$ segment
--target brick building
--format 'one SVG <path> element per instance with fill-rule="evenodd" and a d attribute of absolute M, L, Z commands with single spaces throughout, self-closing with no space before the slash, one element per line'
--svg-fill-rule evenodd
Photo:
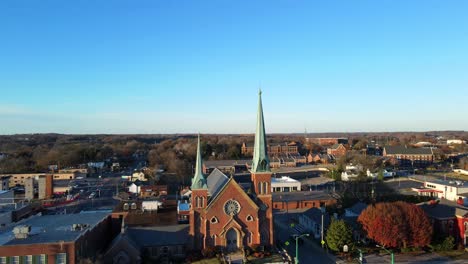
<path fill-rule="evenodd" d="M 202 172 L 202 163 L 200 149 L 200 138 L 198 144 L 195 175 L 192 180 L 191 192 L 190 227 L 189 234 L 191 247 L 195 249 L 202 249 L 208 246 L 223 246 L 228 251 L 234 251 L 246 246 L 250 246 L 254 244 L 273 245 L 273 218 L 272 209 L 271 178 L 272 174 L 270 170 L 263 117 L 263 113 L 260 92 L 257 119 L 257 124 L 251 171 L 251 178 L 252 194 L 250 195 L 239 185 L 233 177 L 219 177 L 215 182 L 208 182 Z"/>
<path fill-rule="evenodd" d="M 432 148 L 415 148 L 404 146 L 385 146 L 383 152 L 383 156 L 390 158 L 400 165 L 403 166 L 416 166 L 414 167 L 426 166 L 434 162 L 434 153 Z"/>
<path fill-rule="evenodd" d="M 348 139 L 346 138 L 306 138 L 306 142 L 324 146 L 328 146 L 336 144 L 348 144 Z"/>
<path fill-rule="evenodd" d="M 288 142 L 284 143 L 272 143 L 267 145 L 267 152 L 269 155 L 288 154 L 295 154 L 299 153 L 299 147 L 297 142 Z M 242 145 L 241 150 L 242 155 L 247 156 L 252 155 L 254 151 L 254 145 L 249 145 L 244 142 Z"/>
<path fill-rule="evenodd" d="M 24 263 L 73 264 L 85 259 L 94 260 L 99 252 L 100 252 L 109 244 L 112 239 L 111 219 L 109 212 L 96 212 L 98 211 L 76 214 L 35 216 L 28 219 L 16 226 L 0 233 L 0 263 Z"/>
<path fill-rule="evenodd" d="M 309 208 L 317 208 L 335 204 L 336 200 L 327 193 L 322 191 L 299 191 L 295 192 L 288 192 L 284 193 L 278 192 L 273 193 L 272 197 L 273 203 L 273 208 L 280 210 L 300 209 Z"/>
<path fill-rule="evenodd" d="M 336 144 L 328 148 L 327 149 L 327 154 L 330 155 L 331 155 L 336 158 L 340 157 L 345 156 L 348 150 L 347 149 L 344 144 Z"/>
<path fill-rule="evenodd" d="M 418 204 L 426 213 L 431 220 L 435 233 L 442 237 L 453 236 L 458 244 L 463 245 L 466 249 L 468 246 L 468 208 L 446 200 L 442 198 L 439 203 L 433 200 L 427 203 Z"/>

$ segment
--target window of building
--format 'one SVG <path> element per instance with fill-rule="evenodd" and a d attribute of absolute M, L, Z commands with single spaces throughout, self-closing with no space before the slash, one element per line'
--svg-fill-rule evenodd
<path fill-rule="evenodd" d="M 137 207 L 136 203 L 132 203 L 131 206 L 132 211 L 133 210 L 137 209 Z"/>
<path fill-rule="evenodd" d="M 248 232 L 247 235 L 247 242 L 248 244 L 252 244 L 252 232 Z"/>
<path fill-rule="evenodd" d="M 250 221 L 248 222 L 253 221 L 253 217 L 250 215 L 249 214 L 246 218 L 246 221 Z"/>
<path fill-rule="evenodd" d="M 26 255 L 28 256 L 24 256 L 23 264 L 32 264 L 33 262 L 33 256 L 31 255 Z"/>
<path fill-rule="evenodd" d="M 36 264 L 46 264 L 46 255 L 44 254 L 42 254 L 38 256 Z"/>
<path fill-rule="evenodd" d="M 0 257 L 0 264 L 7 264 L 7 262 L 5 261 L 7 261 L 6 257 Z"/>
<path fill-rule="evenodd" d="M 66 264 L 67 262 L 67 254 L 65 253 L 58 253 L 56 256 L 56 264 Z"/>
<path fill-rule="evenodd" d="M 216 217 L 212 217 L 210 221 L 212 225 L 213 224 L 214 224 L 218 223 L 218 219 Z"/>
<path fill-rule="evenodd" d="M 20 257 L 18 256 L 14 256 L 10 258 L 10 263 L 13 264 L 20 264 Z"/>

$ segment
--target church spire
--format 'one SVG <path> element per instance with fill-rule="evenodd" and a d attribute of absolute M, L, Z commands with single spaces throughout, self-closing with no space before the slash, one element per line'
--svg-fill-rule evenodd
<path fill-rule="evenodd" d="M 197 189 L 208 189 L 207 184 L 206 178 L 204 176 L 202 172 L 202 162 L 200 140 L 200 135 L 198 135 L 197 153 L 196 160 L 195 173 L 193 178 L 192 179 L 192 183 L 191 188 L 192 190 Z"/>
<path fill-rule="evenodd" d="M 268 155 L 267 150 L 267 144 L 265 132 L 263 112 L 261 96 L 262 93 L 259 89 L 259 96 L 257 117 L 257 121 L 255 138 L 253 160 L 251 173 L 264 172 L 269 172 L 270 170 Z"/>

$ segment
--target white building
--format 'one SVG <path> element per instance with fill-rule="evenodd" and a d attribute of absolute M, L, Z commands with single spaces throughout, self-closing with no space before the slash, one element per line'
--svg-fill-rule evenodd
<path fill-rule="evenodd" d="M 349 170 L 342 172 L 341 176 L 341 180 L 344 181 L 349 181 L 355 179 L 359 176 L 359 173 L 355 170 Z"/>
<path fill-rule="evenodd" d="M 457 139 L 450 139 L 452 140 L 447 140 L 447 145 L 456 144 L 466 144 L 466 141 L 465 140 Z"/>
<path fill-rule="evenodd" d="M 463 181 L 446 180 L 440 179 L 435 179 L 429 178 L 424 183 L 424 188 L 413 188 L 413 190 L 417 192 L 421 195 L 427 195 L 431 196 L 435 198 L 444 198 L 448 200 L 456 202 L 461 196 L 463 199 L 468 198 L 468 183 Z M 425 176 L 419 176 L 418 174 L 417 179 L 420 180 Z"/>
<path fill-rule="evenodd" d="M 301 183 L 298 181 L 287 176 L 283 176 L 280 178 L 272 178 L 271 181 L 271 191 L 274 192 L 285 192 L 300 191 L 301 189 Z"/>
<path fill-rule="evenodd" d="M 137 181 L 138 182 L 133 182 L 129 187 L 129 192 L 136 194 L 140 194 L 141 190 L 141 184 L 142 186 L 141 182 Z"/>

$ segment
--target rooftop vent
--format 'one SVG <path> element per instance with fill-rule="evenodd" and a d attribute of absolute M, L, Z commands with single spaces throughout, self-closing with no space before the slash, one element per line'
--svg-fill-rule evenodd
<path fill-rule="evenodd" d="M 24 239 L 28 237 L 30 233 L 31 229 L 31 226 L 25 225 L 19 225 L 15 227 L 14 226 L 13 232 L 15 236 L 15 238 L 20 239 Z"/>
<path fill-rule="evenodd" d="M 89 227 L 89 224 L 73 224 L 72 227 L 72 231 L 80 231 L 84 230 Z"/>

